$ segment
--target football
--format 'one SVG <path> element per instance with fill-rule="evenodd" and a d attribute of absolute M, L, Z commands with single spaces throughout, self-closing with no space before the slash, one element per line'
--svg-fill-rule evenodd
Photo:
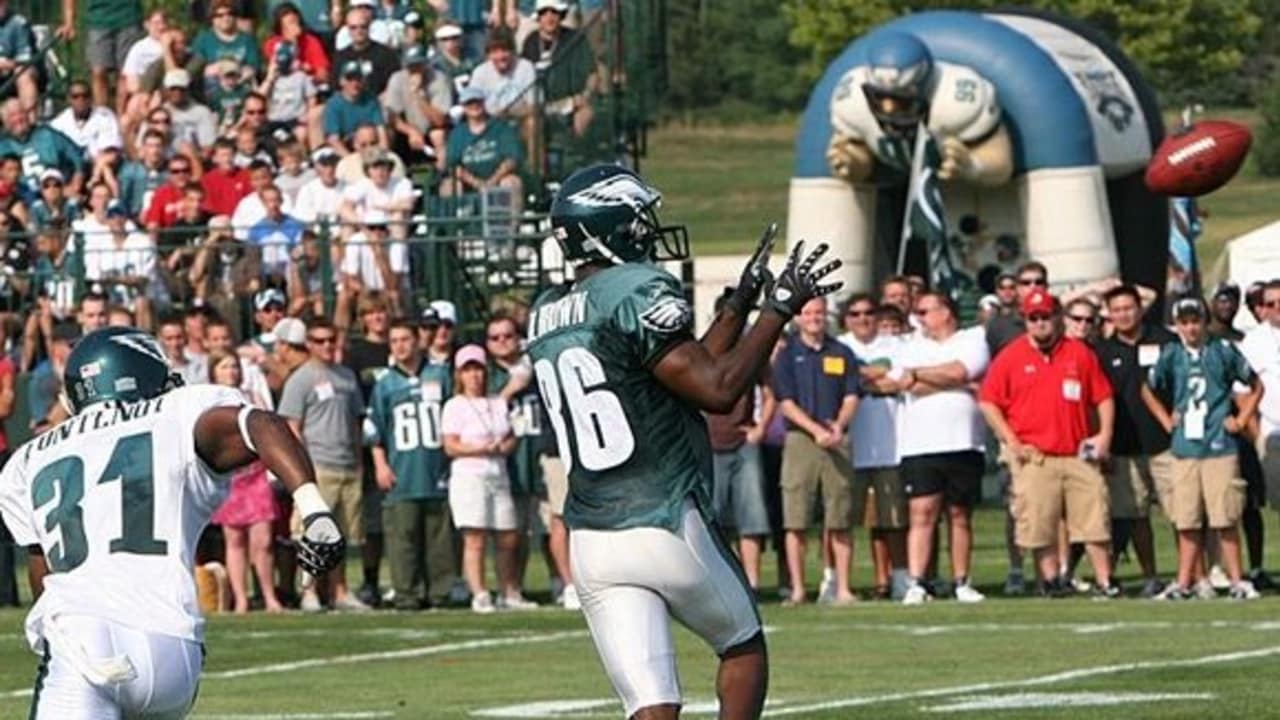
<path fill-rule="evenodd" d="M 1248 153 L 1252 139 L 1250 129 L 1240 124 L 1227 121 L 1201 121 L 1168 136 L 1155 151 L 1146 171 L 1145 180 L 1147 187 L 1155 193 L 1173 196 L 1200 196 L 1211 192 L 1223 186 L 1236 174 Z"/>

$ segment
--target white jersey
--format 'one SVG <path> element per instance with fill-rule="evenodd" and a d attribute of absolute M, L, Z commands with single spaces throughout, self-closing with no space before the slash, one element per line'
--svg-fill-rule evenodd
<path fill-rule="evenodd" d="M 855 469 L 895 467 L 901 462 L 898 450 L 899 397 L 868 394 L 863 396 L 858 404 L 849 436 Z M 863 343 L 851 333 L 845 333 L 838 338 L 840 342 L 850 348 L 863 365 L 879 365 L 888 368 L 893 366 L 897 354 L 904 345 L 905 340 L 897 336 L 876 335 L 870 343 Z"/>
<path fill-rule="evenodd" d="M 44 580 L 44 591 L 26 619 L 26 633 L 33 650 L 41 651 L 44 619 L 64 615 L 87 615 L 153 633 L 201 642 L 204 621 L 199 609 L 192 565 L 200 534 L 229 491 L 229 477 L 210 470 L 195 454 L 194 428 L 200 416 L 212 407 L 244 405 L 245 401 L 238 389 L 213 385 L 181 387 L 153 399 L 126 404 L 108 402 L 94 405 L 21 446 L 0 474 L 0 512 L 19 546 L 40 545 L 51 570 Z"/>
<path fill-rule="evenodd" d="M 994 85 L 971 68 L 940 62 L 935 67 L 925 92 L 929 98 L 929 108 L 926 126 L 936 139 L 953 136 L 967 143 L 975 143 L 984 139 L 1000 124 L 1001 112 Z M 909 144 L 886 135 L 871 111 L 862 89 L 871 79 L 869 66 L 862 65 L 850 69 L 839 81 L 831 105 L 831 122 L 835 133 L 863 142 L 880 161 L 902 170 L 909 169 L 912 149 Z"/>

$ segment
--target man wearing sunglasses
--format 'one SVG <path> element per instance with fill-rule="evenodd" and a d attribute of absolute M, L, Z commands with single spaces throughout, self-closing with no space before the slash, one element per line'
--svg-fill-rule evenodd
<path fill-rule="evenodd" d="M 1015 286 L 1014 312 L 999 314 L 991 319 L 986 326 L 986 334 L 990 356 L 994 359 L 1004 347 L 1027 330 L 1023 315 L 1019 311 L 1026 298 L 1037 290 L 1044 292 L 1048 290 L 1048 270 L 1042 263 L 1033 260 L 1025 263 L 1019 267 L 1013 275 Z"/>
<path fill-rule="evenodd" d="M 114 112 L 104 106 L 94 106 L 89 86 L 85 81 L 73 81 L 68 87 L 68 106 L 50 122 L 50 126 L 64 134 L 84 150 L 89 158 L 96 159 L 100 153 L 108 148 L 122 146 L 122 138 L 119 123 Z"/>
<path fill-rule="evenodd" d="M 1043 594 L 1056 595 L 1064 592 L 1057 553 L 1058 523 L 1066 521 L 1071 542 L 1083 542 L 1097 575 L 1096 595 L 1101 599 L 1118 597 L 1120 592 L 1111 579 L 1109 514 L 1107 489 L 1098 465 L 1109 456 L 1115 409 L 1112 388 L 1093 350 L 1082 342 L 1065 336 L 1060 302 L 1042 288 L 1026 294 L 1021 306 L 1027 329 L 1025 335 L 1008 345 L 992 362 L 979 392 L 980 408 L 1001 444 L 1011 471 L 1016 545 L 1034 553 Z"/>

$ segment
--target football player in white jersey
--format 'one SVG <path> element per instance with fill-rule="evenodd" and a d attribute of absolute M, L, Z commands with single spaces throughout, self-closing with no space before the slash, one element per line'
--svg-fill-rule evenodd
<path fill-rule="evenodd" d="M 929 49 L 915 36 L 901 32 L 879 33 L 867 50 L 867 64 L 852 67 L 838 82 L 831 104 L 832 135 L 827 154 L 834 175 L 857 184 L 869 180 L 877 162 L 901 171 L 910 170 L 915 134 L 922 125 L 936 138 L 943 159 L 937 175 L 944 180 L 964 180 L 992 186 L 1004 184 L 1012 176 L 1012 142 L 1001 121 L 1001 110 L 994 85 L 969 67 L 934 61 Z"/>
<path fill-rule="evenodd" d="M 335 566 L 344 553 L 344 540 L 314 483 L 314 470 L 306 453 L 285 422 L 276 415 L 250 408 L 236 390 L 214 385 L 182 386 L 153 336 L 134 328 L 110 327 L 86 335 L 71 353 L 64 375 L 64 400 L 73 416 L 21 446 L 0 474 L 0 512 L 18 543 L 29 548 L 32 584 L 37 600 L 26 620 L 27 641 L 41 658 L 30 717 L 40 720 L 186 717 L 194 701 L 203 658 L 203 624 L 191 571 L 199 534 L 228 493 L 230 472 L 260 458 L 292 493 L 305 525 L 298 547 L 298 563 L 317 576 Z"/>

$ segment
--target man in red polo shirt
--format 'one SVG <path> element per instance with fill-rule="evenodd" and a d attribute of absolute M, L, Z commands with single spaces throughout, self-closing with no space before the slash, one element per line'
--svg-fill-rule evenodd
<path fill-rule="evenodd" d="M 1112 388 L 1092 349 L 1081 341 L 1064 337 L 1061 308 L 1056 298 L 1040 288 L 1026 296 L 1021 304 L 1027 333 L 1012 342 L 992 361 L 979 393 L 980 408 L 1002 445 L 1012 473 L 1017 545 L 1034 552 L 1043 592 L 1053 595 L 1063 591 L 1056 550 L 1058 522 L 1066 521 L 1071 542 L 1084 542 L 1096 572 L 1100 597 L 1118 597 L 1120 588 L 1111 582 L 1109 504 L 1106 484 L 1097 464 L 1109 453 L 1114 419 Z M 1097 412 L 1096 433 L 1091 428 L 1092 410 Z"/>

